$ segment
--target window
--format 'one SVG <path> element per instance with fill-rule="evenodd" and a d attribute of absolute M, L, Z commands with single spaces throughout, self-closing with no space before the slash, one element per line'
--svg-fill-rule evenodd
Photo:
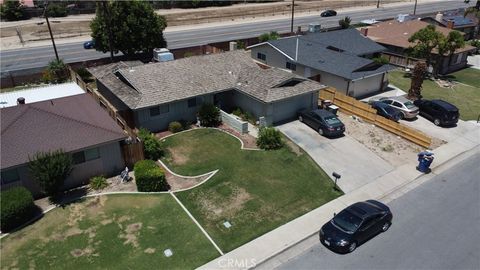
<path fill-rule="evenodd" d="M 291 62 L 286 62 L 286 68 L 291 70 L 296 71 L 296 64 L 290 63 Z"/>
<path fill-rule="evenodd" d="M 169 105 L 167 104 L 168 105 L 163 105 L 150 108 L 150 116 L 157 116 L 161 114 L 164 114 L 169 112 Z"/>
<path fill-rule="evenodd" d="M 191 98 L 189 99 L 188 100 L 188 106 L 189 108 L 194 107 L 197 105 L 196 98 Z"/>
<path fill-rule="evenodd" d="M 396 107 L 401 108 L 403 107 L 401 103 L 395 101 L 391 104 Z"/>
<path fill-rule="evenodd" d="M 99 148 L 91 148 L 93 149 L 88 149 L 83 151 L 77 152 L 72 154 L 72 159 L 74 164 L 80 164 L 91 160 L 98 159 L 100 156 L 99 152 Z"/>
<path fill-rule="evenodd" d="M 266 61 L 266 55 L 262 53 L 257 53 L 257 58 L 261 60 Z"/>
<path fill-rule="evenodd" d="M 19 179 L 20 181 L 19 175 L 17 169 L 9 169 L 11 170 L 2 171 L 1 174 L 1 184 L 6 184 L 18 181 Z"/>

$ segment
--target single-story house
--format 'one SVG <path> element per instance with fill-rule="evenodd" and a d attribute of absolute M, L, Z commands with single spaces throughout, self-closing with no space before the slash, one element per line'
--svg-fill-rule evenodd
<path fill-rule="evenodd" d="M 362 28 L 361 31 L 364 35 L 388 49 L 386 53 L 406 58 L 408 49 L 414 46 L 414 43 L 409 42 L 408 39 L 416 32 L 428 26 L 430 23 L 418 20 L 413 20 L 400 22 L 396 20 L 390 20 L 373 25 L 366 28 Z M 446 55 L 442 58 L 442 62 L 439 69 L 439 74 L 447 74 L 466 67 L 467 65 L 467 57 L 469 53 L 474 52 L 476 48 L 466 44 L 464 48 L 457 49 L 451 57 Z M 448 28 L 437 26 L 436 30 L 447 36 L 452 30 Z M 432 60 L 436 60 L 434 56 Z"/>
<path fill-rule="evenodd" d="M 262 69 L 243 51 L 231 51 L 223 53 L 189 57 L 172 61 L 141 65 L 135 62 L 123 63 L 123 62 L 87 69 L 96 78 L 98 91 L 115 107 L 131 127 L 146 128 L 152 131 L 158 131 L 167 129 L 170 122 L 182 120 L 189 121 L 195 121 L 200 106 L 205 103 L 215 104 L 223 110 L 228 111 L 239 108 L 252 114 L 257 118 L 264 117 L 267 126 L 296 118 L 298 110 L 317 108 L 319 90 L 325 87 L 318 83 L 276 68 Z"/>
<path fill-rule="evenodd" d="M 385 48 L 366 38 L 354 29 L 346 29 L 337 31 L 310 33 L 303 36 L 295 36 L 272 40 L 254 45 L 247 48 L 251 50 L 251 57 L 264 64 L 289 70 L 295 74 L 318 81 L 323 84 L 330 86 L 347 95 L 354 97 L 362 97 L 385 89 L 388 85 L 386 73 L 394 67 L 380 64 L 370 59 L 379 55 Z"/>
<path fill-rule="evenodd" d="M 124 167 L 124 163 L 120 143 L 127 137 L 123 130 L 119 127 L 106 111 L 101 108 L 89 94 L 85 93 L 66 97 L 31 103 L 27 100 L 21 101 L 19 105 L 0 109 L 1 127 L 1 154 L 0 165 L 2 190 L 10 187 L 22 185 L 28 189 L 37 197 L 42 195 L 39 186 L 33 179 L 29 172 L 28 165 L 29 161 L 36 153 L 54 151 L 60 149 L 71 154 L 74 164 L 71 175 L 66 179 L 64 188 L 71 188 L 87 183 L 90 177 L 98 175 L 103 175 L 107 176 L 119 173 Z"/>
<path fill-rule="evenodd" d="M 462 14 L 454 13 L 453 14 L 449 13 L 441 14 L 443 13 L 439 13 L 434 17 L 427 17 L 421 18 L 421 20 L 430 24 L 437 25 L 435 26 L 445 27 L 450 29 L 459 31 L 464 33 L 465 40 L 469 40 L 475 38 L 475 33 L 478 32 L 479 20 L 473 14 L 466 16 Z"/>

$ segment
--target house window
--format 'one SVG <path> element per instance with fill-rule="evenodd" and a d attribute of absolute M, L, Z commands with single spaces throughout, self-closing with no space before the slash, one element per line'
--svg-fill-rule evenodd
<path fill-rule="evenodd" d="M 266 55 L 262 53 L 257 53 L 257 58 L 261 60 L 266 61 Z"/>
<path fill-rule="evenodd" d="M 7 184 L 15 182 L 20 180 L 19 175 L 17 169 L 9 169 L 11 170 L 2 171 L 1 174 L 1 184 Z"/>
<path fill-rule="evenodd" d="M 286 62 L 286 68 L 292 70 L 292 71 L 296 71 L 296 64 L 294 64 L 290 62 Z"/>
<path fill-rule="evenodd" d="M 157 116 L 161 114 L 164 114 L 169 112 L 169 108 L 168 104 L 166 105 L 164 105 L 153 107 L 149 109 L 150 113 L 150 116 Z"/>
<path fill-rule="evenodd" d="M 197 101 L 196 98 L 191 98 L 189 99 L 188 100 L 188 108 L 195 107 L 197 105 Z"/>
<path fill-rule="evenodd" d="M 97 159 L 100 157 L 99 150 L 98 148 L 91 148 L 93 149 L 88 149 L 83 151 L 77 152 L 72 154 L 72 158 L 74 165 L 79 164 L 92 160 Z"/>

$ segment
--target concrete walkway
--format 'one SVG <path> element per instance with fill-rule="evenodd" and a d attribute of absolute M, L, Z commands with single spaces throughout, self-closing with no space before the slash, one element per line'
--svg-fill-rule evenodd
<path fill-rule="evenodd" d="M 412 162 L 399 167 L 375 179 L 369 183 L 310 212 L 226 254 L 200 267 L 199 269 L 243 269 L 256 268 L 271 269 L 277 266 L 282 262 L 269 259 L 307 239 L 314 240 L 314 236 L 318 233 L 319 228 L 331 218 L 334 212 L 338 212 L 352 203 L 369 199 L 375 199 L 386 201 L 406 187 L 410 186 L 429 178 L 421 173 L 415 170 L 416 163 Z M 477 154 L 480 150 L 480 136 L 478 136 L 478 129 L 473 129 L 446 144 L 439 147 L 435 150 L 435 159 L 432 165 L 432 171 L 437 174 L 449 166 L 448 161 L 454 162 L 458 157 L 468 151 Z"/>
<path fill-rule="evenodd" d="M 468 64 L 469 64 L 471 68 L 480 69 L 480 55 L 475 55 L 471 56 L 468 56 L 467 58 Z"/>

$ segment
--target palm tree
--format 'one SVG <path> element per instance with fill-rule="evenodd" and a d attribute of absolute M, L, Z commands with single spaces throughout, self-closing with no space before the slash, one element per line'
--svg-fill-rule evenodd
<path fill-rule="evenodd" d="M 351 18 L 347 16 L 343 19 L 339 20 L 339 22 L 338 22 L 340 27 L 342 28 L 340 29 L 346 29 L 350 27 L 351 19 Z"/>

